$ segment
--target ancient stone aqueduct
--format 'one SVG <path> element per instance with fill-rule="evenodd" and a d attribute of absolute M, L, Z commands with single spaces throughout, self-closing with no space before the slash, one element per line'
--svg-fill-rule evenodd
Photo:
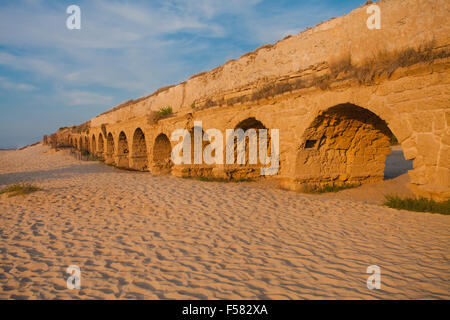
<path fill-rule="evenodd" d="M 365 183 L 383 179 L 385 158 L 390 151 L 392 133 L 401 145 L 406 159 L 413 159 L 413 170 L 409 171 L 410 187 L 416 194 L 441 199 L 450 199 L 450 85 L 449 68 L 450 2 L 446 0 L 385 0 L 377 3 L 381 10 L 381 29 L 369 30 L 366 25 L 368 14 L 365 6 L 271 45 L 267 45 L 210 71 L 195 75 L 185 82 L 158 90 L 150 96 L 126 103 L 94 118 L 82 125 L 57 131 L 58 145 L 69 145 L 97 156 L 108 164 L 156 173 L 169 173 L 179 176 L 206 176 L 226 178 L 239 178 L 259 175 L 256 165 L 174 165 L 170 159 L 171 148 L 178 142 L 170 141 L 171 131 L 181 128 L 192 130 L 194 121 L 202 120 L 203 130 L 214 128 L 222 130 L 237 128 L 278 128 L 280 135 L 280 169 L 277 175 L 265 179 L 276 179 L 282 187 L 296 190 L 307 184 L 324 184 Z M 173 114 L 161 119 L 155 119 L 155 112 L 166 106 L 173 107 Z M 390 68 L 376 73 L 380 58 Z M 397 57 L 420 55 L 418 59 L 408 58 L 406 63 Z M 418 48 L 427 44 L 426 53 Z"/>

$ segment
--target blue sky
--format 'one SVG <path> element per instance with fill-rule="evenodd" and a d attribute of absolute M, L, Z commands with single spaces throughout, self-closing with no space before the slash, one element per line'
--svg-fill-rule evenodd
<path fill-rule="evenodd" d="M 60 127 L 81 123 L 127 100 L 146 95 L 163 86 L 184 81 L 192 74 L 211 69 L 267 43 L 273 43 L 290 34 L 295 34 L 318 23 L 347 13 L 363 4 L 366 0 L 190 0 L 121 1 L 105 0 L 74 1 L 16 0 L 0 2 L 0 148 L 11 148 L 23 146 L 41 140 L 44 134 L 55 132 Z M 67 30 L 66 25 L 66 7 L 76 3 L 81 9 L 81 30 Z"/>

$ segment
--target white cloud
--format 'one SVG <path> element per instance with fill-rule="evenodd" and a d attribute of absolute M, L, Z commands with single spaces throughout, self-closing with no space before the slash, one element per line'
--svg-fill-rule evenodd
<path fill-rule="evenodd" d="M 87 91 L 77 90 L 73 91 L 63 92 L 62 91 L 61 96 L 64 100 L 65 104 L 69 106 L 83 106 L 104 105 L 108 105 L 113 102 L 113 98 L 109 96 L 105 96 L 97 93 Z"/>
<path fill-rule="evenodd" d="M 10 54 L 6 52 L 0 52 L 0 65 L 7 66 L 15 69 L 29 71 L 38 73 L 41 75 L 59 75 L 58 70 L 55 65 L 44 60 L 31 56 L 19 56 Z"/>
<path fill-rule="evenodd" d="M 9 80 L 3 77 L 0 77 L 0 87 L 10 90 L 29 91 L 36 89 L 33 85 L 22 83 L 17 83 Z"/>
<path fill-rule="evenodd" d="M 184 12 L 191 15 L 195 15 L 209 19 L 221 14 L 241 14 L 249 11 L 256 5 L 262 2 L 262 0 L 248 0 L 244 1 L 240 0 L 192 0 L 188 1 L 182 0 L 167 0 L 163 2 L 164 8 L 178 12 Z"/>

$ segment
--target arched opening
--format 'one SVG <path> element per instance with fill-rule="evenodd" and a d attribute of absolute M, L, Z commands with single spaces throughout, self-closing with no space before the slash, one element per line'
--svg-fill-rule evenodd
<path fill-rule="evenodd" d="M 153 151 L 152 172 L 159 173 L 169 173 L 173 165 L 171 158 L 171 152 L 172 150 L 170 141 L 165 134 L 161 133 L 157 137 L 154 144 Z"/>
<path fill-rule="evenodd" d="M 86 152 L 90 152 L 90 146 L 89 139 L 86 135 L 85 137 L 84 142 L 84 149 Z"/>
<path fill-rule="evenodd" d="M 134 133 L 133 137 L 132 152 L 133 152 L 132 157 L 132 164 L 134 169 L 144 171 L 148 170 L 148 164 L 147 149 L 146 145 L 145 136 L 143 132 L 140 128 L 137 128 Z"/>
<path fill-rule="evenodd" d="M 124 132 L 122 130 L 119 135 L 118 145 L 117 156 L 117 161 L 116 165 L 119 167 L 128 168 L 129 166 L 129 152 L 127 138 Z"/>
<path fill-rule="evenodd" d="M 239 122 L 234 129 L 236 133 L 240 128 L 244 133 L 243 139 L 233 138 L 234 152 L 234 165 L 227 165 L 226 174 L 229 178 L 234 180 L 249 179 L 254 179 L 261 176 L 261 170 L 262 165 L 260 161 L 260 143 L 259 145 L 260 130 L 267 129 L 267 149 L 264 150 L 266 155 L 270 157 L 270 138 L 269 131 L 263 123 L 255 118 L 251 117 Z M 245 150 L 243 163 L 239 163 L 238 152 L 239 146 L 244 143 Z M 253 136 L 249 134 L 253 132 Z M 251 150 L 253 151 L 251 155 Z"/>
<path fill-rule="evenodd" d="M 182 165 L 180 168 L 181 170 L 181 175 L 184 177 L 207 177 L 212 175 L 212 171 L 214 166 L 206 164 L 203 158 L 203 152 L 206 146 L 210 144 L 210 142 L 203 139 L 205 133 L 201 127 L 193 127 L 189 132 L 189 138 L 185 136 L 184 142 L 190 142 L 190 162 Z M 202 147 L 199 148 L 195 146 L 196 142 L 196 138 L 195 134 L 199 135 L 197 143 Z M 180 155 L 183 156 L 183 150 Z"/>
<path fill-rule="evenodd" d="M 320 113 L 312 123 L 305 131 L 299 146 L 297 154 L 295 176 L 296 182 L 301 185 L 319 186 L 330 185 L 337 186 L 346 185 L 358 185 L 383 180 L 386 156 L 391 150 L 391 139 L 393 135 L 385 121 L 369 110 L 350 104 L 341 104 Z"/>
<path fill-rule="evenodd" d="M 254 129 L 256 133 L 256 136 L 258 139 L 259 135 L 259 130 L 262 129 L 267 129 L 263 124 L 261 121 L 257 120 L 254 118 L 247 118 L 239 123 L 235 128 L 235 130 L 241 129 L 245 132 L 250 129 Z M 249 158 L 250 160 L 249 150 L 250 146 L 249 141 L 249 137 L 245 137 L 245 165 L 249 165 Z M 237 140 L 235 140 L 235 151 L 234 155 L 235 163 L 237 160 L 237 147 L 236 149 Z M 259 154 L 259 147 L 258 145 L 257 152 L 258 152 L 257 157 Z M 270 137 L 268 137 L 269 142 L 270 141 Z"/>
<path fill-rule="evenodd" d="M 101 159 L 99 160 L 104 160 L 104 141 L 103 136 L 100 132 L 98 140 L 98 157 Z"/>
<path fill-rule="evenodd" d="M 107 134 L 106 149 L 105 162 L 108 164 L 114 164 L 114 152 L 115 154 L 114 139 L 112 133 Z"/>
<path fill-rule="evenodd" d="M 82 139 L 83 138 L 79 137 L 78 148 L 80 151 L 83 149 Z"/>
<path fill-rule="evenodd" d="M 91 150 L 93 155 L 96 155 L 97 150 L 95 149 L 97 149 L 96 146 L 96 142 L 95 135 L 92 135 Z"/>

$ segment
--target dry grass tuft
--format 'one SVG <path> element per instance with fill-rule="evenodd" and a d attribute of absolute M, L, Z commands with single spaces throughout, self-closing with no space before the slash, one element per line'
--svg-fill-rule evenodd
<path fill-rule="evenodd" d="M 202 181 L 207 182 L 223 182 L 227 183 L 234 182 L 232 183 L 247 182 L 252 182 L 253 180 L 248 178 L 232 179 L 223 178 L 211 177 L 197 176 L 199 177 L 183 176 L 181 177 L 184 179 L 190 179 Z"/>
<path fill-rule="evenodd" d="M 329 184 L 321 186 L 313 185 L 304 185 L 301 192 L 313 194 L 332 193 L 338 192 L 344 190 L 358 187 L 360 185 L 354 184 L 348 184 L 338 185 Z"/>
<path fill-rule="evenodd" d="M 329 64 L 330 76 L 333 78 L 338 78 L 340 74 L 344 73 L 349 73 L 352 69 L 353 68 L 351 60 L 351 56 L 349 54 L 337 60 L 332 61 L 331 60 Z"/>
<path fill-rule="evenodd" d="M 347 73 L 357 79 L 360 84 L 369 85 L 373 84 L 376 80 L 378 78 L 384 75 L 389 78 L 397 69 L 406 67 L 421 63 L 432 63 L 438 59 L 445 58 L 450 56 L 450 51 L 446 48 L 435 50 L 433 49 L 434 45 L 432 41 L 417 48 L 409 48 L 402 50 L 389 53 L 385 51 L 380 51 L 374 58 L 366 60 L 360 66 L 353 66 Z"/>
<path fill-rule="evenodd" d="M 222 103 L 219 101 L 212 101 L 208 98 L 205 108 L 223 104 L 230 105 L 238 103 L 244 103 L 272 97 L 288 92 L 300 89 L 312 87 L 316 87 L 322 90 L 328 90 L 333 82 L 341 80 L 356 79 L 360 85 L 373 85 L 381 76 L 391 77 L 394 72 L 399 68 L 406 67 L 419 63 L 431 63 L 436 60 L 442 58 L 446 58 L 450 56 L 450 50 L 446 48 L 434 49 L 434 43 L 430 42 L 417 48 L 409 48 L 389 53 L 385 51 L 380 51 L 372 58 L 364 61 L 359 65 L 353 64 L 349 54 L 328 63 L 328 73 L 320 76 L 314 75 L 307 79 L 303 78 L 298 78 L 294 80 L 284 80 L 265 84 L 250 95 L 245 95 L 228 99 Z"/>
<path fill-rule="evenodd" d="M 217 102 L 212 101 L 211 99 L 207 99 L 205 103 L 204 108 L 208 108 L 213 107 L 217 105 Z"/>
<path fill-rule="evenodd" d="M 200 77 L 207 74 L 208 72 L 209 71 L 204 71 L 199 73 L 198 73 L 191 76 L 190 76 L 188 80 L 194 79 L 195 78 Z"/>
<path fill-rule="evenodd" d="M 9 195 L 7 196 L 11 197 L 19 195 L 24 195 L 29 194 L 33 192 L 41 190 L 40 188 L 29 183 L 21 183 L 13 184 L 8 186 L 2 190 L 0 190 L 0 194 L 8 193 Z"/>

